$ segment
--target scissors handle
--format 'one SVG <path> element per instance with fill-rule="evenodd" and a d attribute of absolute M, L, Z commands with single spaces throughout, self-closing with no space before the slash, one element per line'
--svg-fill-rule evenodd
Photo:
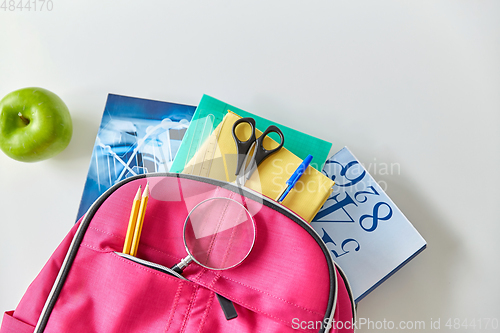
<path fill-rule="evenodd" d="M 276 126 L 270 125 L 262 135 L 258 138 L 256 142 L 255 153 L 255 160 L 256 166 L 259 166 L 266 158 L 280 150 L 284 144 L 284 136 L 281 130 Z M 273 132 L 279 134 L 281 142 L 276 148 L 269 150 L 264 147 L 263 142 L 266 136 Z"/>
<path fill-rule="evenodd" d="M 257 140 L 256 137 L 256 123 L 254 119 L 250 117 L 245 117 L 237 120 L 234 124 L 232 134 L 236 144 L 238 153 L 237 164 L 235 175 L 239 175 L 248 155 L 248 154 L 254 142 L 255 144 L 254 162 L 255 167 L 259 165 L 268 157 L 282 148 L 284 143 L 284 136 L 281 130 L 276 126 L 272 125 L 267 128 Z M 277 133 L 280 137 L 281 142 L 276 148 L 269 150 L 264 147 L 263 142 L 266 136 L 273 132 Z M 251 136 L 245 141 L 240 140 L 236 134 L 236 127 L 241 124 L 245 123 L 251 126 Z"/>
<path fill-rule="evenodd" d="M 246 118 L 241 118 L 236 121 L 233 126 L 232 133 L 234 139 L 236 144 L 238 157 L 237 160 L 237 165 L 235 175 L 238 175 L 246 159 L 246 157 L 252 145 L 256 141 L 255 130 L 255 119 L 248 117 L 244 117 Z M 240 140 L 236 134 L 236 129 L 238 125 L 243 123 L 249 124 L 251 127 L 251 136 L 245 141 Z"/>

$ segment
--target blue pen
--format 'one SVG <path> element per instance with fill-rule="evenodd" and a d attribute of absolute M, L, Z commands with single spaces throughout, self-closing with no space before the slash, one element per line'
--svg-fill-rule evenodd
<path fill-rule="evenodd" d="M 287 181 L 286 183 L 287 187 L 285 189 L 278 197 L 277 202 L 281 203 L 285 198 L 291 190 L 294 187 L 309 165 L 313 157 L 312 155 L 308 155 L 306 158 L 299 166 L 292 175 Z"/>

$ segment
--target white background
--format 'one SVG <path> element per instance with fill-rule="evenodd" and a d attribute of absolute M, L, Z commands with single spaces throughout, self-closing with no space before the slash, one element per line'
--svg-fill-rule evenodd
<path fill-rule="evenodd" d="M 41 86 L 58 94 L 69 106 L 74 122 L 74 136 L 67 150 L 51 160 L 32 164 L 17 162 L 0 153 L 0 311 L 13 310 L 28 286 L 74 222 L 87 173 L 90 156 L 108 93 L 119 94 L 196 105 L 204 92 L 239 107 L 334 143 L 332 153 L 347 145 L 366 166 L 398 163 L 401 172 L 372 172 L 375 179 L 386 182 L 390 196 L 427 241 L 429 248 L 359 303 L 358 316 L 375 321 L 427 321 L 441 319 L 442 327 L 448 318 L 500 318 L 499 258 L 500 248 L 500 1 L 279 1 L 275 0 L 77 1 L 53 0 L 52 12 L 0 11 L 0 95 L 27 86 Z"/>

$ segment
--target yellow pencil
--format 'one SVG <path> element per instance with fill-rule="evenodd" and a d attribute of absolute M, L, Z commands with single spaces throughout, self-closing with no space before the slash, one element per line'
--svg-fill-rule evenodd
<path fill-rule="evenodd" d="M 134 199 L 131 211 L 125 240 L 123 248 L 123 253 L 126 254 L 130 254 L 130 251 L 136 223 L 139 210 L 139 208 L 141 200 L 141 186 L 139 186 L 138 190 Z"/>
<path fill-rule="evenodd" d="M 137 220 L 135 227 L 134 237 L 133 238 L 130 253 L 130 255 L 135 256 L 136 256 L 143 225 L 146 208 L 149 196 L 149 184 L 148 182 L 143 193 L 141 201 L 138 215 Z"/>

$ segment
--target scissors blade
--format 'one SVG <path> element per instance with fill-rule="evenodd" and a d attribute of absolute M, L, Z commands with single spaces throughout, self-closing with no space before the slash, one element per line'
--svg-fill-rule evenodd
<path fill-rule="evenodd" d="M 245 156 L 242 167 L 239 172 L 236 179 L 236 183 L 241 186 L 243 186 L 257 168 L 256 160 L 255 159 L 255 142 L 254 142 L 249 150 L 249 151 Z"/>

